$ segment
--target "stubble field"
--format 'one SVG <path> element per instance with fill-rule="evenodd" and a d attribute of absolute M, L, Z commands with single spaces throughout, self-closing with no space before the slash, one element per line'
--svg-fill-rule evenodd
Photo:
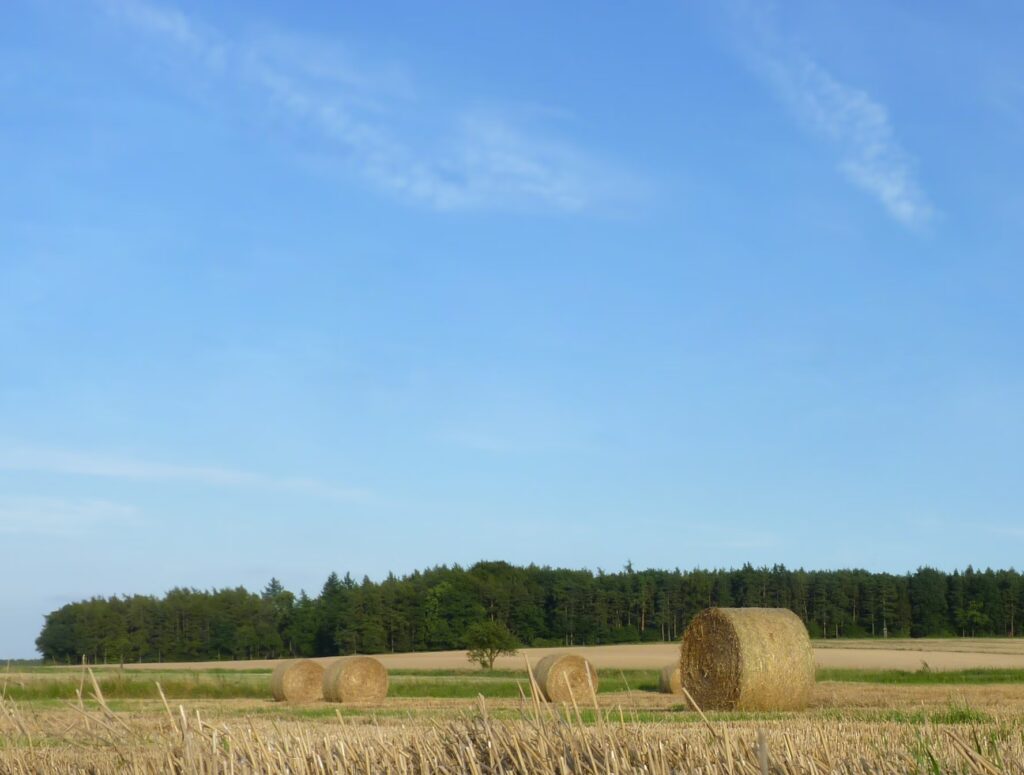
<path fill-rule="evenodd" d="M 696 713 L 683 697 L 657 693 L 657 670 L 678 657 L 678 646 L 670 644 L 575 648 L 600 670 L 597 696 L 579 698 L 575 707 L 554 707 L 534 701 L 525 667 L 555 649 L 528 649 L 499 661 L 494 672 L 476 670 L 463 652 L 382 655 L 391 675 L 389 697 L 371 705 L 282 704 L 269 701 L 270 661 L 110 666 L 9 670 L 0 677 L 0 772 L 384 772 L 940 772 L 1024 772 L 1024 640 L 815 642 L 818 680 L 809 709 L 796 713 Z"/>
<path fill-rule="evenodd" d="M 932 670 L 961 670 L 977 668 L 1024 669 L 1024 639 L 979 638 L 975 639 L 924 639 L 822 640 L 813 642 L 817 666 L 824 668 L 885 670 L 919 670 L 925 665 Z M 494 668 L 506 670 L 524 669 L 524 657 L 535 663 L 548 654 L 570 651 L 583 655 L 599 669 L 630 670 L 656 670 L 678 658 L 679 645 L 674 643 L 654 643 L 602 646 L 522 649 L 514 656 L 498 657 Z M 466 652 L 462 650 L 374 655 L 390 670 L 471 670 L 475 667 L 467 661 Z M 233 670 L 272 669 L 275 662 L 270 660 L 127 664 L 129 670 Z M 332 658 L 323 658 L 318 661 L 329 662 Z"/>

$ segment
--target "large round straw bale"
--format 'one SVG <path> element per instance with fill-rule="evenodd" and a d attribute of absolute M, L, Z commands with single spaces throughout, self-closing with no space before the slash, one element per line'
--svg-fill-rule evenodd
<path fill-rule="evenodd" d="M 588 660 L 576 654 L 552 654 L 541 659 L 533 669 L 534 676 L 543 698 L 551 702 L 588 702 L 596 692 L 598 687 L 598 674 Z"/>
<path fill-rule="evenodd" d="M 815 682 L 815 668 L 809 636 L 803 622 L 789 609 L 751 608 L 709 608 L 693 619 L 683 635 L 680 664 L 682 683 L 700 708 L 719 710 L 782 710 L 803 708 L 809 700 Z"/>
<path fill-rule="evenodd" d="M 323 699 L 322 684 L 324 670 L 321 664 L 308 659 L 298 659 L 279 662 L 274 669 L 271 680 L 271 689 L 275 701 L 284 701 L 296 703 L 317 701 Z"/>
<path fill-rule="evenodd" d="M 674 694 L 682 694 L 681 670 L 678 662 L 677 662 L 665 666 L 661 671 L 659 677 L 659 691 L 663 693 Z"/>
<path fill-rule="evenodd" d="M 337 659 L 329 664 L 323 673 L 323 695 L 328 701 L 348 703 L 378 701 L 387 696 L 389 680 L 387 670 L 381 662 L 371 657 L 357 656 Z"/>

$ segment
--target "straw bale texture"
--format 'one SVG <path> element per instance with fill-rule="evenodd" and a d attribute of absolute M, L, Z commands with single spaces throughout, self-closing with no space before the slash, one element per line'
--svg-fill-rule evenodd
<path fill-rule="evenodd" d="M 339 658 L 329 664 L 323 673 L 323 696 L 328 701 L 349 703 L 379 701 L 387 696 L 389 682 L 387 670 L 381 662 L 374 658 L 363 656 Z"/>
<path fill-rule="evenodd" d="M 800 709 L 806 706 L 815 682 L 815 669 L 812 650 L 807 630 L 799 617 L 787 609 L 751 608 L 709 608 L 693 619 L 683 635 L 680 664 L 682 683 L 702 709 L 725 710 L 779 710 Z"/>
<path fill-rule="evenodd" d="M 681 672 L 679 663 L 673 663 L 666 666 L 660 671 L 659 680 L 659 691 L 663 693 L 674 694 L 682 694 Z"/>
<path fill-rule="evenodd" d="M 271 687 L 273 698 L 277 701 L 284 701 L 296 703 L 317 701 L 323 698 L 322 688 L 323 668 L 319 663 L 306 659 L 280 661 L 275 667 L 271 679 Z"/>
<path fill-rule="evenodd" d="M 566 703 L 572 702 L 574 697 L 577 702 L 589 702 L 592 697 L 592 691 L 596 693 L 598 686 L 598 676 L 596 670 L 584 657 L 573 654 L 552 654 L 541 659 L 533 669 L 534 677 L 544 699 L 551 702 Z"/>

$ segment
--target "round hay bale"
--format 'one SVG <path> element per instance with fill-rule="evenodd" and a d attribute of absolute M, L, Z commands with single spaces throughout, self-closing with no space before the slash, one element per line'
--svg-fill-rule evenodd
<path fill-rule="evenodd" d="M 659 677 L 659 691 L 663 693 L 674 694 L 682 694 L 681 670 L 679 663 L 674 663 L 664 667 L 661 671 Z"/>
<path fill-rule="evenodd" d="M 710 608 L 697 615 L 683 634 L 680 666 L 682 683 L 700 708 L 715 710 L 784 710 L 805 708 L 815 682 L 815 666 L 809 637 L 803 622 L 789 609 L 749 608 Z"/>
<path fill-rule="evenodd" d="M 274 668 L 271 680 L 272 694 L 275 700 L 296 703 L 320 701 L 323 697 L 322 684 L 324 669 L 320 664 L 308 659 L 280 661 Z"/>
<path fill-rule="evenodd" d="M 374 658 L 363 656 L 356 656 L 337 659 L 329 664 L 323 674 L 323 696 L 328 701 L 349 703 L 379 701 L 387 696 L 389 680 L 387 670 L 381 662 Z"/>
<path fill-rule="evenodd" d="M 533 669 L 534 677 L 544 699 L 550 702 L 569 703 L 575 698 L 576 702 L 589 702 L 598 687 L 598 675 L 592 665 L 583 657 L 573 654 L 552 654 L 541 659 Z"/>

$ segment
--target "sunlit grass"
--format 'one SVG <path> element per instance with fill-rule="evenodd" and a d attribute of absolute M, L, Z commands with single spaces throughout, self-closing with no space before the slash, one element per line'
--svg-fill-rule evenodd
<path fill-rule="evenodd" d="M 982 684 L 1017 683 L 1024 682 L 1024 669 L 996 669 L 984 668 L 944 671 L 922 670 L 915 671 L 836 668 L 822 668 L 817 671 L 817 680 L 822 681 L 856 682 L 911 685 Z"/>

